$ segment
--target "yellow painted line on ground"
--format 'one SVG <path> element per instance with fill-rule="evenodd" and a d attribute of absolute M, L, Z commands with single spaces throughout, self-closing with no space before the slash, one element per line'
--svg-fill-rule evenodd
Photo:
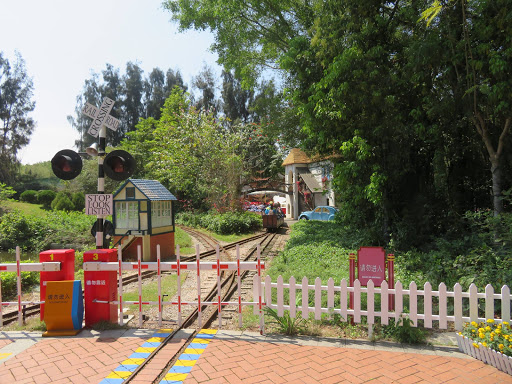
<path fill-rule="evenodd" d="M 146 359 L 142 358 L 130 358 L 125 360 L 120 364 L 125 365 L 139 365 L 143 363 Z"/>
<path fill-rule="evenodd" d="M 201 354 L 206 350 L 204 349 L 188 348 L 186 348 L 184 352 L 186 354 Z"/>
<path fill-rule="evenodd" d="M 209 339 L 194 338 L 192 341 L 192 343 L 209 344 L 211 340 Z"/>
<path fill-rule="evenodd" d="M 216 334 L 217 332 L 217 330 L 213 329 L 204 329 L 200 331 L 199 334 Z"/>
<path fill-rule="evenodd" d="M 123 379 L 131 375 L 132 373 L 133 372 L 125 371 L 113 371 L 106 377 L 107 379 L 112 378 L 117 378 L 117 379 L 121 378 Z"/>
<path fill-rule="evenodd" d="M 153 337 L 147 340 L 145 341 L 148 342 L 161 342 L 165 340 L 165 337 Z"/>
<path fill-rule="evenodd" d="M 196 364 L 197 360 L 177 360 L 175 364 L 177 366 L 194 366 Z"/>
<path fill-rule="evenodd" d="M 157 348 L 155 347 L 140 347 L 135 350 L 136 353 L 151 353 Z"/>
<path fill-rule="evenodd" d="M 164 376 L 163 380 L 172 381 L 184 381 L 186 378 L 188 374 L 186 373 L 169 373 Z"/>
<path fill-rule="evenodd" d="M 0 360 L 4 359 L 12 355 L 12 353 L 0 353 Z"/>

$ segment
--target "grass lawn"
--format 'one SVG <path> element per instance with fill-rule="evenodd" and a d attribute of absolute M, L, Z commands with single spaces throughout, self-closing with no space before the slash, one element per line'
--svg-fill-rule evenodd
<path fill-rule="evenodd" d="M 33 204 L 11 200 L 7 200 L 2 203 L 5 207 L 11 210 L 16 209 L 27 215 L 39 217 L 44 217 L 47 211 L 43 210 L 41 205 L 37 204 Z"/>

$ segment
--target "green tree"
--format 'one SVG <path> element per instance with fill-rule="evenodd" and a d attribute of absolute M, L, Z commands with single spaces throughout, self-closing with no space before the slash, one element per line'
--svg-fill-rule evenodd
<path fill-rule="evenodd" d="M 266 69 L 279 69 L 277 63 L 283 53 L 287 52 L 289 48 L 289 42 L 293 37 L 304 34 L 313 23 L 312 3 L 296 0 L 277 1 L 273 0 L 266 1 L 252 0 L 245 1 L 203 0 L 192 1 L 184 0 L 167 0 L 162 4 L 173 14 L 173 19 L 178 23 L 181 30 L 193 29 L 200 30 L 209 29 L 214 32 L 216 41 L 211 48 L 219 54 L 219 62 L 228 71 L 234 70 L 236 78 L 241 79 L 245 88 L 249 89 L 256 85 L 261 72 Z"/>
<path fill-rule="evenodd" d="M 233 74 L 230 72 L 223 71 L 222 76 L 223 80 L 221 96 L 222 94 L 222 109 L 225 115 L 231 122 L 235 123 L 237 122 L 248 123 L 250 119 L 251 115 L 249 108 L 254 96 L 254 92 L 243 89 L 239 80 L 235 78 Z"/>
<path fill-rule="evenodd" d="M 126 72 L 123 78 L 123 100 L 121 101 L 123 108 L 123 116 L 122 116 L 125 132 L 133 131 L 138 123 L 140 118 L 144 116 L 143 113 L 144 109 L 143 104 L 143 94 L 144 90 L 143 71 L 137 63 L 128 62 L 126 66 Z"/>
<path fill-rule="evenodd" d="M 512 21 L 512 5 L 508 0 L 489 1 L 460 0 L 451 2 L 445 7 L 435 1 L 431 8 L 424 12 L 422 18 L 431 22 L 438 18 L 431 26 L 433 33 L 439 34 L 449 51 L 443 51 L 438 69 L 440 80 L 446 82 L 456 76 L 456 94 L 460 99 L 465 118 L 470 119 L 484 146 L 489 160 L 492 177 L 492 191 L 494 214 L 499 215 L 504 209 L 502 196 L 505 164 L 505 154 L 510 146 L 510 134 L 512 119 L 512 80 L 509 74 L 512 69 L 512 51 L 511 47 Z"/>
<path fill-rule="evenodd" d="M 184 197 L 193 201 L 196 207 L 209 207 L 221 204 L 229 207 L 235 205 L 240 187 L 239 181 L 242 170 L 240 158 L 235 150 L 238 146 L 238 136 L 229 134 L 222 126 L 222 122 L 216 119 L 212 112 L 200 111 L 193 107 L 189 95 L 177 86 L 166 101 L 159 121 L 151 118 L 141 120 L 135 131 L 128 134 L 128 138 L 123 143 L 123 147 L 135 157 L 141 168 L 137 170 L 139 175 L 160 180 L 165 186 L 179 197 Z"/>
<path fill-rule="evenodd" d="M 10 183 L 14 180 L 19 162 L 17 156 L 19 150 L 28 144 L 35 125 L 34 120 L 28 115 L 35 109 L 35 103 L 32 99 L 33 95 L 33 83 L 26 70 L 25 62 L 20 54 L 16 51 L 16 60 L 12 65 L 6 57 L 0 51 L 0 120 L 1 124 L 0 129 L 0 182 Z"/>

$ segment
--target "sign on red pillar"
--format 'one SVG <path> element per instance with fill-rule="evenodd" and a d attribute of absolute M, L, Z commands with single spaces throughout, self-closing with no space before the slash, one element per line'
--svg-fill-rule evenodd
<path fill-rule="evenodd" d="M 358 271 L 358 278 L 362 286 L 367 286 L 368 281 L 372 280 L 375 286 L 380 286 L 382 282 L 386 279 L 385 272 L 386 268 L 385 261 L 386 263 L 385 250 L 381 247 L 361 247 L 358 251 L 357 265 Z"/>
<path fill-rule="evenodd" d="M 50 250 L 44 251 L 39 254 L 39 262 L 60 262 L 61 266 L 60 271 L 44 271 L 40 272 L 40 300 L 44 302 L 46 293 L 46 286 L 48 281 L 57 281 L 74 280 L 75 264 L 75 251 L 72 249 L 60 249 L 56 250 Z M 45 305 L 41 303 L 40 314 L 40 319 L 44 320 L 44 309 Z"/>
<path fill-rule="evenodd" d="M 117 304 L 111 303 L 117 299 L 118 290 L 117 283 L 117 271 L 84 271 L 84 287 L 85 309 L 85 325 L 89 327 L 101 321 L 105 321 L 113 323 L 117 323 Z M 84 253 L 84 262 L 117 262 L 117 249 L 96 249 Z M 107 301 L 110 303 L 100 303 L 94 302 L 95 300 L 103 301 Z"/>

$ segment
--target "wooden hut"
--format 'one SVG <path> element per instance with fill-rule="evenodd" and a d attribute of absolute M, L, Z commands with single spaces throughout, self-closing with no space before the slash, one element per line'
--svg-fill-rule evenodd
<path fill-rule="evenodd" d="M 174 202 L 177 198 L 159 182 L 155 180 L 129 179 L 113 194 L 114 206 L 113 214 L 114 234 L 114 245 L 122 244 L 123 258 L 137 258 L 137 247 L 141 245 L 143 261 L 156 261 L 156 247 L 160 244 L 160 253 L 162 258 L 173 256 L 175 247 L 174 236 L 175 229 L 174 216 Z"/>

